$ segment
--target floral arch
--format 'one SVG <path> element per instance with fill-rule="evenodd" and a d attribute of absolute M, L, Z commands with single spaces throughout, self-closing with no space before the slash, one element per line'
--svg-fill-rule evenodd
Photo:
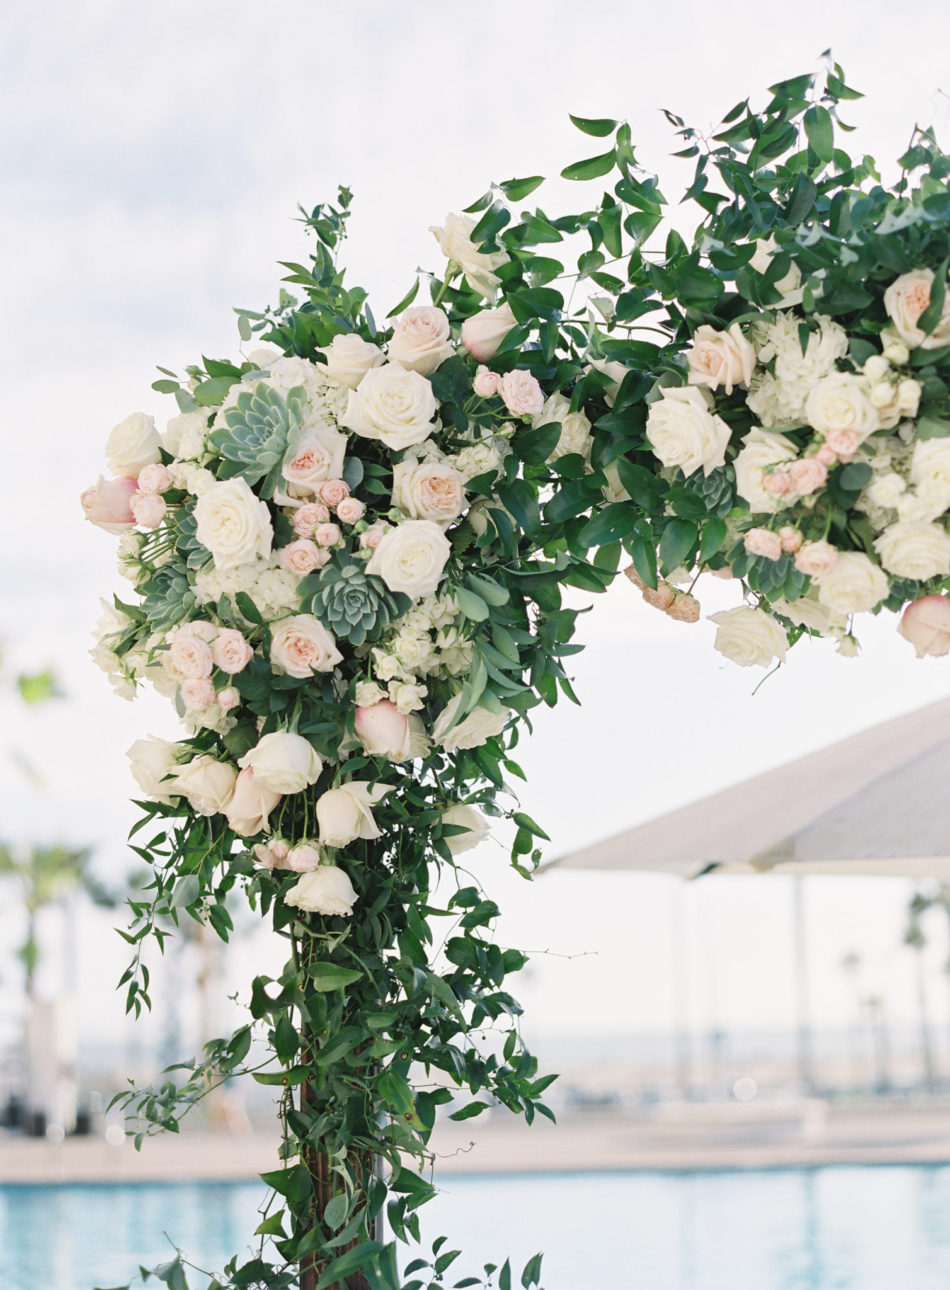
<path fill-rule="evenodd" d="M 665 197 L 636 161 L 628 126 L 611 120 L 573 119 L 605 149 L 561 172 L 609 187 L 588 210 L 557 216 L 535 205 L 515 213 L 544 181 L 539 175 L 495 185 L 465 212 L 432 229 L 444 260 L 377 322 L 364 291 L 346 286 L 337 256 L 346 230 L 351 194 L 302 214 L 316 244 L 309 264 L 289 263 L 277 304 L 259 312 L 239 309 L 240 355 L 202 361 L 152 387 L 178 402 L 163 433 L 137 412 L 108 437 L 110 477 L 81 499 L 88 519 L 117 536 L 121 570 L 135 593 L 114 598 L 94 651 L 118 690 L 150 682 L 176 705 L 188 734 L 176 743 L 140 739 L 129 752 L 142 797 L 134 847 L 151 869 L 148 888 L 130 900 L 133 961 L 123 979 L 130 1011 L 150 1005 L 144 948 L 168 920 L 206 922 L 225 941 L 232 929 L 229 901 L 239 892 L 287 944 L 286 968 L 247 987 L 248 1021 L 156 1087 L 120 1094 L 138 1145 L 148 1133 L 176 1127 L 186 1110 L 218 1082 L 246 1074 L 273 1088 L 283 1129 L 282 1166 L 268 1175 L 259 1254 L 243 1263 L 236 1256 L 219 1285 L 419 1289 L 443 1282 L 454 1256 L 437 1244 L 400 1273 L 396 1248 L 419 1237 L 419 1207 L 434 1194 L 427 1144 L 439 1107 L 452 1103 L 454 1119 L 472 1118 L 498 1102 L 531 1120 L 549 1084 L 519 1036 L 519 1008 L 506 983 L 527 957 L 491 933 L 498 908 L 464 869 L 463 854 L 506 816 L 513 826 L 511 864 L 527 877 L 539 865 L 543 829 L 519 809 L 510 788 L 520 730 L 536 705 L 568 697 L 576 611 L 564 605 L 565 587 L 600 593 L 623 569 L 649 604 L 688 624 L 702 613 L 694 585 L 703 574 L 737 580 L 737 607 L 716 615 L 718 649 L 743 666 L 778 663 L 802 634 L 834 635 L 843 654 L 857 651 L 855 614 L 902 609 L 901 630 L 920 656 L 950 649 L 950 161 L 920 130 L 900 162 L 900 179 L 881 184 L 874 161 L 854 160 L 838 145 L 838 107 L 856 96 L 837 66 L 773 86 L 765 108 L 746 100 L 709 140 L 667 113 L 683 144 L 678 154 L 694 164 L 685 198 L 700 208 L 692 241 L 667 226 Z M 181 1257 L 154 1274 L 173 1288 L 186 1285 Z M 486 1266 L 488 1284 L 511 1285 L 511 1268 Z M 540 1284 L 540 1257 L 524 1268 L 524 1287 Z M 431 304 L 414 304 L 424 279 Z"/>

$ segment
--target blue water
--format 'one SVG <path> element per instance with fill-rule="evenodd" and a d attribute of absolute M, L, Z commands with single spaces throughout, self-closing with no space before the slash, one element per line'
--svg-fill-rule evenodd
<path fill-rule="evenodd" d="M 588 1174 L 445 1179 L 443 1194 L 425 1210 L 429 1237 L 444 1233 L 467 1253 L 458 1275 L 510 1253 L 519 1266 L 538 1249 L 545 1250 L 545 1290 L 873 1290 L 946 1290 L 950 1283 L 950 1165 L 871 1168 L 831 1167 L 814 1170 L 679 1174 Z M 87 1290 L 124 1284 L 139 1265 L 165 1261 L 174 1251 L 164 1232 L 197 1264 L 213 1272 L 234 1252 L 249 1251 L 262 1193 L 261 1184 L 0 1187 L 0 1287 L 4 1290 Z"/>

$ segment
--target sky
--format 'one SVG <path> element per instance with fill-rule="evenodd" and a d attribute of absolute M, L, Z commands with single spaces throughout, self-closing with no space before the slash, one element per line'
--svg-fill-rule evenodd
<path fill-rule="evenodd" d="M 649 6 L 615 0 L 436 3 L 204 0 L 202 4 L 10 1 L 0 19 L 0 252 L 3 276 L 0 515 L 0 630 L 8 667 L 54 665 L 68 697 L 27 718 L 9 693 L 0 700 L 4 757 L 0 793 L 3 837 L 93 843 L 100 874 L 118 884 L 131 861 L 122 841 L 133 819 L 124 749 L 143 734 L 175 735 L 173 714 L 157 697 L 125 705 L 86 657 L 99 598 L 118 588 L 112 539 L 81 521 L 77 495 L 100 473 L 108 430 L 131 411 L 144 410 L 163 423 L 176 408 L 149 388 L 158 364 L 177 370 L 200 355 L 235 356 L 239 344 L 232 306 L 255 308 L 275 299 L 282 261 L 307 252 L 296 209 L 332 197 L 341 182 L 356 194 L 346 260 L 382 317 L 404 293 L 416 268 L 439 265 L 428 226 L 466 205 L 492 181 L 558 170 L 597 149 L 571 126 L 567 113 L 629 120 L 638 157 L 672 196 L 686 179 L 663 107 L 706 129 L 747 94 L 760 103 L 771 82 L 812 69 L 828 46 L 867 99 L 847 106 L 851 146 L 887 162 L 903 151 L 915 123 L 949 126 L 946 6 L 922 1 L 896 15 L 892 3 L 802 0 L 779 21 L 732 1 Z M 884 617 L 861 629 L 861 658 L 842 660 L 827 643 L 804 642 L 756 695 L 760 674 L 728 664 L 712 651 L 712 624 L 678 625 L 653 612 L 623 580 L 582 620 L 575 684 L 584 706 L 542 713 L 521 757 L 530 779 L 522 800 L 552 835 L 555 856 L 887 718 L 950 694 L 950 660 L 916 660 Z M 687 920 L 691 1025 L 786 1027 L 793 1019 L 789 883 L 779 879 L 717 879 L 685 889 L 664 876 L 555 872 L 530 887 L 506 871 L 503 850 L 489 842 L 472 864 L 504 911 L 503 939 L 540 952 L 521 985 L 531 1027 L 549 1033 L 658 1030 L 672 1024 L 672 914 Z M 892 1017 L 913 1018 L 912 962 L 899 948 L 907 886 L 887 880 L 810 880 L 807 895 L 816 1020 L 834 1026 L 852 1020 L 852 987 L 837 967 L 846 951 L 861 952 L 866 990 L 886 993 Z M 89 910 L 77 913 L 82 1031 L 92 1038 L 120 1035 L 121 1006 L 111 988 L 124 963 L 122 944 Z M 556 212 L 598 199 L 600 187 L 553 181 L 531 199 Z M 934 923 L 928 961 L 933 997 L 946 1013 L 946 934 Z M 231 964 L 235 986 L 275 951 L 262 933 Z M 15 968 L 0 967 L 0 1026 L 15 1013 Z M 50 989 L 61 966 L 62 919 L 48 920 Z M 737 602 L 727 586 L 699 587 L 705 613 Z M 0 944 L 15 941 L 19 917 L 9 901 L 0 907 Z M 18 751 L 36 766 L 43 785 L 29 787 L 12 762 Z"/>

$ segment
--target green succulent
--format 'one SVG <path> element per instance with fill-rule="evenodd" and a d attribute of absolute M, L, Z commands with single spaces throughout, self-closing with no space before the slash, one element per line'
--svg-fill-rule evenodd
<path fill-rule="evenodd" d="M 678 480 L 705 502 L 709 513 L 718 517 L 725 517 L 735 504 L 735 481 L 734 472 L 731 466 L 726 465 L 712 470 L 707 476 L 700 470 L 695 471 L 688 479 Z"/>
<path fill-rule="evenodd" d="M 241 476 L 264 498 L 272 497 L 279 483 L 282 466 L 289 444 L 295 440 L 300 428 L 307 399 L 306 391 L 301 387 L 293 387 L 285 397 L 269 386 L 259 384 L 254 390 L 244 391 L 238 395 L 236 406 L 224 411 L 207 439 L 231 467 L 218 471 L 220 477 Z"/>
<path fill-rule="evenodd" d="M 402 614 L 409 608 L 411 601 L 404 595 L 391 593 L 380 579 L 366 573 L 365 565 L 351 558 L 344 558 L 307 577 L 301 584 L 303 607 L 310 610 L 338 640 L 346 640 L 355 647 L 376 639 Z"/>
<path fill-rule="evenodd" d="M 187 617 L 197 602 L 184 570 L 169 564 L 158 569 L 140 589 L 143 593 L 143 601 L 140 607 L 154 631 L 165 631 Z"/>

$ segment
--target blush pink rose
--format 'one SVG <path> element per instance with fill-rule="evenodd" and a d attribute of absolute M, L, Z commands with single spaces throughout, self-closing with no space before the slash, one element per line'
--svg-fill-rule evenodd
<path fill-rule="evenodd" d="M 857 432 L 851 427 L 840 427 L 830 429 L 825 436 L 825 443 L 836 455 L 841 460 L 852 457 L 859 445 L 860 438 Z"/>
<path fill-rule="evenodd" d="M 318 493 L 321 502 L 331 508 L 336 508 L 344 498 L 348 497 L 350 492 L 349 486 L 343 479 L 331 479 L 320 485 Z"/>
<path fill-rule="evenodd" d="M 318 847 L 312 843 L 302 842 L 294 846 L 285 857 L 285 861 L 281 866 L 298 873 L 311 872 L 320 867 L 320 853 Z"/>
<path fill-rule="evenodd" d="M 359 540 L 361 548 L 366 549 L 375 549 L 381 541 L 384 534 L 382 529 L 376 526 L 373 526 L 362 533 Z"/>
<path fill-rule="evenodd" d="M 783 526 L 778 532 L 782 550 L 789 553 L 795 553 L 801 548 L 803 540 L 802 535 L 800 531 L 791 526 Z"/>
<path fill-rule="evenodd" d="M 518 322 L 507 303 L 498 308 L 482 310 L 463 322 L 461 332 L 462 343 L 477 361 L 485 363 L 496 355 L 505 337 Z"/>
<path fill-rule="evenodd" d="M 755 528 L 748 531 L 744 536 L 744 544 L 746 551 L 753 555 L 772 560 L 776 560 L 781 556 L 783 548 L 779 534 L 763 528 Z"/>
<path fill-rule="evenodd" d="M 416 372 L 423 376 L 428 376 L 444 361 L 455 353 L 450 340 L 450 325 L 448 317 L 442 309 L 434 306 L 418 306 L 408 309 L 395 321 L 393 334 L 388 347 L 388 356 L 391 362 L 396 362 L 408 370 Z"/>
<path fill-rule="evenodd" d="M 154 495 L 163 493 L 171 487 L 171 477 L 167 468 L 159 463 L 151 463 L 144 466 L 138 476 L 138 489 L 141 494 Z"/>
<path fill-rule="evenodd" d="M 211 648 L 212 657 L 216 666 L 229 674 L 236 674 L 242 672 L 253 656 L 253 648 L 239 631 L 235 629 L 225 628 L 220 631 Z"/>
<path fill-rule="evenodd" d="M 80 499 L 85 518 L 97 526 L 113 534 L 120 534 L 133 527 L 135 521 L 131 508 L 131 499 L 137 488 L 137 479 L 132 476 L 121 476 L 110 481 L 100 476 L 96 485 L 84 491 Z"/>
<path fill-rule="evenodd" d="M 208 677 L 184 680 L 180 686 L 181 697 L 186 709 L 191 711 L 198 710 L 205 710 L 213 704 L 216 698 L 214 686 Z"/>
<path fill-rule="evenodd" d="M 533 374 L 520 368 L 502 375 L 499 385 L 499 392 L 509 412 L 515 416 L 538 416 L 544 407 L 544 396 L 540 386 Z"/>
<path fill-rule="evenodd" d="M 319 526 L 314 533 L 314 541 L 320 546 L 327 548 L 334 546 L 341 540 L 341 531 L 337 525 L 333 523 L 327 523 Z"/>
<path fill-rule="evenodd" d="M 490 398 L 498 394 L 501 379 L 499 375 L 485 366 L 480 366 L 477 371 L 473 383 L 473 389 L 475 394 L 483 398 Z"/>
<path fill-rule="evenodd" d="M 950 600 L 946 595 L 932 594 L 910 603 L 904 610 L 897 631 L 914 646 L 916 657 L 933 656 L 944 656 L 950 653 Z"/>
<path fill-rule="evenodd" d="M 278 560 L 281 567 L 302 577 L 319 567 L 321 563 L 321 553 L 319 547 L 311 540 L 302 538 L 278 550 Z"/>
<path fill-rule="evenodd" d="M 768 473 L 764 473 L 762 479 L 762 487 L 765 492 L 778 496 L 783 495 L 789 491 L 790 483 L 789 475 L 781 470 Z"/>
<path fill-rule="evenodd" d="M 827 479 L 827 467 L 815 457 L 805 457 L 792 462 L 788 469 L 788 473 L 791 486 L 795 492 L 802 496 L 810 495 L 823 486 Z"/>
<path fill-rule="evenodd" d="M 161 496 L 137 492 L 131 499 L 130 508 L 137 525 L 145 530 L 154 530 L 160 525 L 167 511 L 166 503 Z"/>
<path fill-rule="evenodd" d="M 827 468 L 836 464 L 838 460 L 837 452 L 826 443 L 820 446 L 815 455 L 816 459 Z"/>
<path fill-rule="evenodd" d="M 241 700 L 240 693 L 233 687 L 226 687 L 217 693 L 217 701 L 222 710 L 226 712 L 231 710 L 239 705 Z"/>
<path fill-rule="evenodd" d="M 351 497 L 346 497 L 339 502 L 336 508 L 337 517 L 342 523 L 355 524 L 363 517 L 365 510 L 364 504 L 358 499 Z"/>
<path fill-rule="evenodd" d="M 208 644 L 190 631 L 180 630 L 175 635 L 162 661 L 166 671 L 174 678 L 181 681 L 209 677 L 213 668 L 213 656 Z"/>
<path fill-rule="evenodd" d="M 795 557 L 795 567 L 801 572 L 817 579 L 829 573 L 834 567 L 838 558 L 838 550 L 825 540 L 813 542 L 807 542 L 802 545 Z"/>
<path fill-rule="evenodd" d="M 330 513 L 327 507 L 321 503 L 306 503 L 295 511 L 293 518 L 294 531 L 303 537 L 309 537 L 318 526 L 329 521 Z"/>
<path fill-rule="evenodd" d="M 403 760 L 408 754 L 410 735 L 408 717 L 400 712 L 391 700 L 382 700 L 370 706 L 356 707 L 355 729 L 367 753 L 386 757 L 395 760 Z"/>
<path fill-rule="evenodd" d="M 242 836 L 252 836 L 262 831 L 267 825 L 270 812 L 280 799 L 281 794 L 265 786 L 255 778 L 253 770 L 248 767 L 239 771 L 234 788 L 234 792 L 224 812 L 233 831 Z"/>

